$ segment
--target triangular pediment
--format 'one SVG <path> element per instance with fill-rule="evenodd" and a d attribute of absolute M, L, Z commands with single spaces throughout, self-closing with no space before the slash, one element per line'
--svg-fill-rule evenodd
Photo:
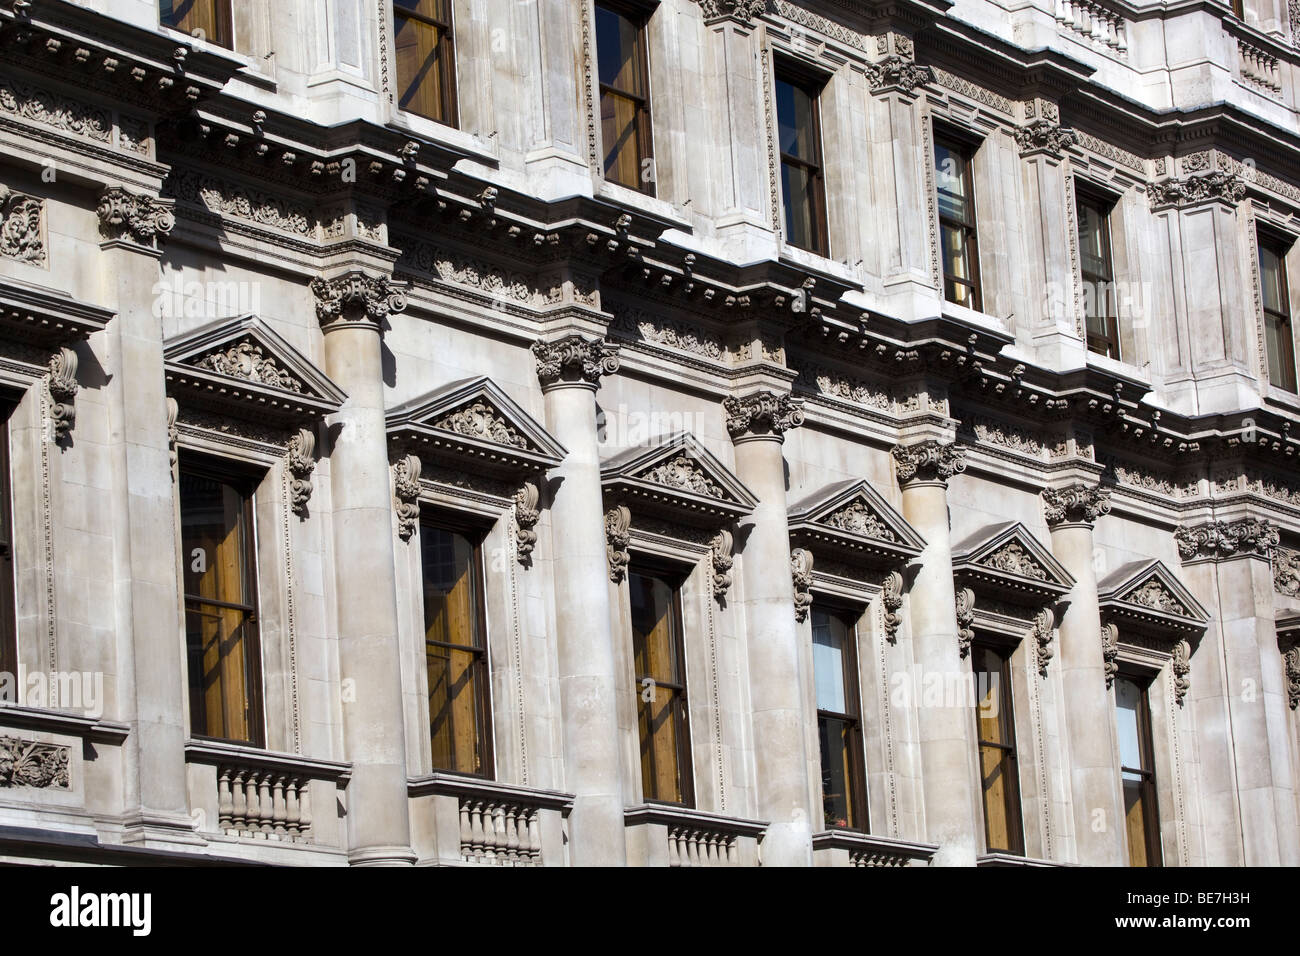
<path fill-rule="evenodd" d="M 758 502 L 755 496 L 722 462 L 689 433 L 677 431 L 651 446 L 630 448 L 615 454 L 602 464 L 602 483 L 608 496 L 637 499 L 641 507 L 677 513 L 673 517 L 685 518 L 692 514 L 713 519 L 715 523 L 736 518 L 751 512 Z"/>
<path fill-rule="evenodd" d="M 851 479 L 826 486 L 793 503 L 790 508 L 789 523 L 792 541 L 821 554 L 831 549 L 840 557 L 854 563 L 892 567 L 904 565 L 924 549 L 925 541 L 868 481 L 861 479 Z"/>
<path fill-rule="evenodd" d="M 1062 594 L 1074 585 L 1074 579 L 1053 555 L 1020 522 L 1005 522 L 987 526 L 969 536 L 954 547 L 954 570 L 998 582 L 1014 590 Z"/>
<path fill-rule="evenodd" d="M 1107 575 L 1098 585 L 1098 594 L 1103 617 L 1118 615 L 1156 625 L 1162 622 L 1184 629 L 1201 629 L 1209 620 L 1208 612 L 1163 562 L 1152 559 L 1126 564 Z"/>

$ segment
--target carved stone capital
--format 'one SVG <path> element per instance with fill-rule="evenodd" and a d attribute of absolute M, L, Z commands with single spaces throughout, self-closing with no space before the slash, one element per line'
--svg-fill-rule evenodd
<path fill-rule="evenodd" d="M 1060 488 L 1046 488 L 1042 493 L 1046 521 L 1050 528 L 1065 524 L 1085 524 L 1091 526 L 1100 517 L 1108 513 L 1110 509 L 1110 489 L 1078 483 Z"/>
<path fill-rule="evenodd" d="M 1023 126 L 1017 128 L 1014 133 L 1020 155 L 1030 155 L 1038 153 L 1047 153 L 1059 157 L 1066 148 L 1078 143 L 1078 135 L 1075 130 L 1062 126 L 1044 118 L 1039 118 Z"/>
<path fill-rule="evenodd" d="M 968 657 L 974 637 L 974 623 L 975 593 L 970 587 L 957 589 L 955 593 L 955 607 L 958 630 L 958 645 L 960 658 Z"/>
<path fill-rule="evenodd" d="M 293 512 L 304 519 L 308 514 L 307 506 L 313 490 L 313 485 L 310 478 L 315 466 L 314 456 L 316 439 L 315 433 L 307 428 L 299 428 L 297 432 L 290 440 L 287 453 L 287 466 L 289 470 L 291 505 Z"/>
<path fill-rule="evenodd" d="M 811 590 L 813 579 L 812 572 L 814 561 L 812 553 L 805 549 L 794 549 L 791 553 L 791 568 L 794 599 L 795 619 L 799 622 L 806 620 L 813 601 Z"/>
<path fill-rule="evenodd" d="M 716 597 L 720 600 L 724 599 L 732 583 L 730 572 L 734 564 L 733 550 L 734 544 L 733 534 L 726 530 L 721 530 L 710 541 L 713 590 Z"/>
<path fill-rule="evenodd" d="M 768 0 L 698 0 L 706 25 L 725 19 L 731 19 L 747 25 L 767 10 Z"/>
<path fill-rule="evenodd" d="M 918 483 L 946 483 L 951 477 L 965 470 L 965 449 L 953 443 L 941 443 L 937 440 L 929 439 L 910 445 L 897 445 L 891 450 L 897 464 L 897 475 L 900 487 Z"/>
<path fill-rule="evenodd" d="M 1147 188 L 1152 208 L 1183 207 L 1214 201 L 1219 201 L 1234 205 L 1243 200 L 1246 194 L 1246 183 L 1239 175 L 1218 170 L 1206 174 L 1179 179 L 1168 179 L 1156 182 Z"/>
<path fill-rule="evenodd" d="M 1179 527 L 1175 533 L 1175 539 L 1183 561 L 1217 560 L 1246 556 L 1255 556 L 1270 559 L 1280 540 L 1278 528 L 1265 519 L 1245 518 L 1232 521 L 1212 521 L 1196 527 Z"/>
<path fill-rule="evenodd" d="M 64 347 L 49 360 L 47 386 L 50 397 L 50 414 L 54 437 L 57 442 L 69 436 L 74 425 L 76 408 L 75 399 L 78 389 L 76 377 L 78 362 L 77 353 L 70 348 Z"/>
<path fill-rule="evenodd" d="M 47 258 L 43 226 L 44 205 L 42 200 L 13 191 L 6 186 L 0 184 L 0 256 L 37 266 L 44 266 Z"/>
<path fill-rule="evenodd" d="M 419 498 L 422 463 L 417 455 L 408 455 L 401 458 L 392 465 L 394 495 L 399 537 L 404 541 L 409 541 L 419 524 L 420 512 Z"/>
<path fill-rule="evenodd" d="M 539 501 L 539 489 L 533 481 L 525 481 L 513 497 L 514 505 L 515 531 L 519 564 L 528 567 L 532 562 L 532 555 L 537 539 L 535 528 L 540 518 Z"/>
<path fill-rule="evenodd" d="M 895 54 L 891 54 L 878 62 L 867 65 L 867 75 L 872 93 L 888 90 L 898 90 L 912 95 L 917 89 L 935 81 L 935 73 L 933 67 L 926 65 L 920 65 L 909 59 Z"/>
<path fill-rule="evenodd" d="M 538 378 L 543 390 L 559 387 L 578 386 L 596 389 L 602 376 L 615 373 L 619 367 L 619 347 L 602 339 L 589 339 L 576 333 L 550 342 L 535 342 L 531 348 L 535 357 Z"/>
<path fill-rule="evenodd" d="M 111 185 L 101 192 L 96 210 L 99 221 L 101 234 L 106 240 L 127 240 L 152 249 L 156 248 L 159 240 L 166 237 L 176 225 L 172 207 L 174 202 L 145 195 L 134 194 L 121 187 Z"/>
<path fill-rule="evenodd" d="M 1103 665 L 1106 687 L 1111 688 L 1118 671 L 1118 627 L 1112 623 L 1102 624 L 1100 633 L 1103 659 Z"/>
<path fill-rule="evenodd" d="M 768 391 L 760 391 L 741 397 L 730 396 L 724 399 L 723 406 L 728 431 L 734 441 L 767 438 L 782 441 L 785 432 L 802 424 L 804 420 L 802 400 L 793 398 L 788 394 L 778 394 Z"/>
<path fill-rule="evenodd" d="M 316 299 L 316 316 L 325 330 L 347 326 L 365 326 L 380 330 L 388 314 L 402 312 L 406 306 L 405 292 L 386 275 L 371 275 L 358 270 L 331 278 L 319 277 L 312 280 L 310 287 Z"/>
<path fill-rule="evenodd" d="M 631 517 L 629 509 L 623 505 L 617 505 L 605 514 L 605 529 L 610 580 L 615 583 L 619 583 L 625 578 L 630 560 L 630 525 Z"/>

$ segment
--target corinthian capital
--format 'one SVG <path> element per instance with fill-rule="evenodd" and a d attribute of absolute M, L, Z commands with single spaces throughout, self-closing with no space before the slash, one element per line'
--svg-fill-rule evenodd
<path fill-rule="evenodd" d="M 108 240 L 126 239 L 149 248 L 155 248 L 159 239 L 168 235 L 174 227 L 175 221 L 171 201 L 161 200 L 151 196 L 134 194 L 121 187 L 111 185 L 101 192 L 96 210 L 99 221 L 101 234 Z"/>
<path fill-rule="evenodd" d="M 1180 527 L 1174 534 L 1183 561 L 1214 560 L 1243 556 L 1271 557 L 1280 542 L 1279 529 L 1266 520 L 1253 518 L 1246 518 L 1233 521 L 1212 521 L 1196 527 Z"/>
<path fill-rule="evenodd" d="M 781 442 L 785 432 L 802 424 L 804 420 L 801 400 L 795 399 L 788 394 L 779 394 L 768 391 L 758 391 L 742 397 L 730 396 L 723 400 L 723 408 L 729 433 L 734 441 L 758 438 L 774 438 Z"/>
<path fill-rule="evenodd" d="M 612 374 L 619 369 L 618 347 L 602 339 L 589 339 L 577 334 L 572 334 L 551 342 L 535 342 L 532 347 L 536 361 L 538 378 L 543 390 L 565 386 L 582 386 L 596 389 L 602 375 Z"/>
<path fill-rule="evenodd" d="M 405 294 L 387 275 L 372 276 L 358 270 L 330 278 L 318 277 L 312 280 L 310 287 L 316 299 L 316 310 L 318 319 L 326 330 L 343 325 L 364 325 L 379 329 L 389 314 L 403 311 L 406 306 Z"/>
<path fill-rule="evenodd" d="M 766 11 L 768 0 L 698 0 L 706 23 L 710 23 L 722 19 L 731 18 L 743 23 L 748 23 Z"/>
<path fill-rule="evenodd" d="M 910 484 L 924 482 L 946 483 L 952 476 L 965 470 L 965 449 L 953 443 L 942 443 L 931 438 L 911 445 L 897 445 L 891 450 L 897 464 L 897 474 L 900 485 L 905 487 Z"/>
<path fill-rule="evenodd" d="M 867 65 L 867 75 L 872 92 L 878 92 L 889 89 L 897 89 L 910 94 L 926 84 L 934 82 L 935 76 L 933 67 L 916 63 L 902 56 L 891 54 L 879 62 Z"/>
<path fill-rule="evenodd" d="M 1047 488 L 1042 492 L 1046 521 L 1050 527 L 1066 524 L 1084 524 L 1091 525 L 1100 517 L 1109 512 L 1111 491 L 1105 488 L 1089 486 L 1080 482 L 1061 488 Z"/>
<path fill-rule="evenodd" d="M 1015 137 L 1019 151 L 1023 155 L 1045 152 L 1059 157 L 1065 148 L 1078 142 L 1078 135 L 1075 130 L 1061 126 L 1043 117 L 1015 129 Z"/>

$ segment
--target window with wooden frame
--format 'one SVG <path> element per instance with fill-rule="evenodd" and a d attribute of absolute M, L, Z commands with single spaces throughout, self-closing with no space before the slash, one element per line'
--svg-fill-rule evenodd
<path fill-rule="evenodd" d="M 790 244 L 823 256 L 829 253 L 819 107 L 819 96 L 824 82 L 788 63 L 778 63 L 775 79 L 777 130 L 785 238 Z"/>
<path fill-rule="evenodd" d="M 857 671 L 856 632 L 852 617 L 842 612 L 814 609 L 812 615 L 813 664 L 816 699 L 824 824 L 829 829 L 838 829 L 867 830 L 866 787 Z"/>
<path fill-rule="evenodd" d="M 432 770 L 488 777 L 493 775 L 490 695 L 481 548 L 480 537 L 467 531 L 424 520 L 420 529 L 425 635 L 425 660 L 427 677 Z"/>
<path fill-rule="evenodd" d="M 253 499 L 254 478 L 221 463 L 181 453 L 179 483 L 187 664 L 192 735 L 264 746 Z"/>
<path fill-rule="evenodd" d="M 935 143 L 935 179 L 939 213 L 940 243 L 944 277 L 944 295 L 946 300 L 955 304 L 977 310 L 981 309 L 981 297 L 976 229 L 976 214 L 971 163 L 973 148 L 956 140 L 937 136 Z"/>
<path fill-rule="evenodd" d="M 1161 852 L 1149 700 L 1149 678 L 1120 673 L 1114 681 L 1121 774 L 1130 866 L 1161 866 Z"/>
<path fill-rule="evenodd" d="M 396 78 L 399 108 L 449 126 L 456 126 L 456 71 L 451 0 L 395 0 L 393 6 Z"/>
<path fill-rule="evenodd" d="M 1115 292 L 1109 217 L 1111 209 L 1110 203 L 1081 192 L 1077 196 L 1078 239 L 1086 328 L 1086 344 L 1090 351 L 1116 359 L 1121 358 L 1116 296 Z"/>
<path fill-rule="evenodd" d="M 628 575 L 633 643 L 633 663 L 636 686 L 643 792 L 645 801 L 694 806 L 694 799 L 679 579 L 653 569 L 633 568 Z"/>
<path fill-rule="evenodd" d="M 1258 236 L 1261 297 L 1264 316 L 1264 334 L 1268 377 L 1271 385 L 1292 392 L 1297 392 L 1296 358 L 1289 299 L 1288 280 L 1285 262 L 1287 244 L 1262 232 Z"/>
<path fill-rule="evenodd" d="M 974 643 L 971 650 L 972 668 L 977 687 L 976 722 L 986 846 L 988 851 L 1022 855 L 1024 851 L 1011 676 L 1010 649 L 991 644 Z"/>
<path fill-rule="evenodd" d="M 160 0 L 160 20 L 161 24 L 223 47 L 233 50 L 233 37 L 231 0 Z"/>
<path fill-rule="evenodd" d="M 655 191 L 651 121 L 651 107 L 646 33 L 650 13 L 633 5 L 615 2 L 603 2 L 595 5 L 595 21 L 605 178 L 612 182 L 653 195 Z"/>
<path fill-rule="evenodd" d="M 9 437 L 9 419 L 13 411 L 13 404 L 0 402 L 0 675 L 14 675 L 15 687 L 17 670 L 16 585 L 14 571 L 13 530 L 12 519 L 12 490 Z"/>

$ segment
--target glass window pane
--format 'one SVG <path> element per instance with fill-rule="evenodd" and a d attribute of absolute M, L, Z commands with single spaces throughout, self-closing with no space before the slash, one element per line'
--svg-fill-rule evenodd
<path fill-rule="evenodd" d="M 231 44 L 230 29 L 229 0 L 160 0 L 160 23 L 210 42 L 229 48 Z"/>
<path fill-rule="evenodd" d="M 403 109 L 437 121 L 449 121 L 446 92 L 443 86 L 443 46 L 440 42 L 441 30 L 433 25 L 397 15 L 395 25 L 395 48 L 399 105 Z"/>
<path fill-rule="evenodd" d="M 426 639 L 468 646 L 479 646 L 476 597 L 474 593 L 473 569 L 474 549 L 468 539 L 452 532 L 426 525 L 420 531 Z"/>
<path fill-rule="evenodd" d="M 1291 327 L 1291 323 L 1278 316 L 1265 314 L 1265 340 L 1270 383 L 1276 387 L 1292 391 L 1296 391 L 1296 383 L 1294 359 L 1294 345 Z"/>
<path fill-rule="evenodd" d="M 786 240 L 800 248 L 814 250 L 819 247 L 818 222 L 815 202 L 816 198 L 816 181 L 808 169 L 788 163 L 782 163 L 781 170 Z"/>
<path fill-rule="evenodd" d="M 1081 200 L 1078 204 L 1078 220 L 1081 266 L 1085 274 L 1095 279 L 1108 280 L 1112 278 L 1111 272 L 1108 219 L 1104 210 L 1095 203 Z"/>
<path fill-rule="evenodd" d="M 647 96 L 642 58 L 643 47 L 640 41 L 638 25 L 623 15 L 604 7 L 595 6 L 599 82 L 631 95 L 643 98 Z"/>
<path fill-rule="evenodd" d="M 660 687 L 651 687 L 641 691 L 638 717 L 644 798 L 677 803 L 682 802 L 683 797 L 678 765 L 678 752 L 677 727 L 681 704 L 677 692 Z"/>
<path fill-rule="evenodd" d="M 989 851 L 1017 852 L 1019 835 L 1010 811 L 1012 799 L 1018 799 L 1018 786 L 1013 777 L 1014 763 L 1005 757 L 1001 748 L 980 747 L 980 756 L 985 813 L 986 838 Z"/>
<path fill-rule="evenodd" d="M 642 153 L 638 125 L 638 108 L 635 102 L 616 93 L 605 92 L 601 94 L 602 140 L 605 150 L 605 172 L 606 178 L 621 185 L 639 189 L 641 171 L 640 164 Z"/>
<path fill-rule="evenodd" d="M 1273 312 L 1289 313 L 1287 298 L 1283 282 L 1284 272 L 1282 260 L 1277 250 L 1268 246 L 1261 244 L 1259 249 L 1261 290 L 1264 308 Z"/>
<path fill-rule="evenodd" d="M 847 702 L 844 677 L 847 628 L 839 619 L 824 612 L 814 611 L 812 631 L 813 639 L 813 659 L 817 709 L 839 713 L 852 713 Z"/>
<path fill-rule="evenodd" d="M 1130 865 L 1140 867 L 1152 865 L 1152 861 L 1148 860 L 1147 835 L 1148 824 L 1147 813 L 1148 809 L 1145 797 L 1148 790 L 1139 776 L 1125 773 L 1122 780 L 1125 809 L 1125 822 L 1128 840 Z"/>
<path fill-rule="evenodd" d="M 483 773 L 483 756 L 480 745 L 479 720 L 480 688 L 476 685 L 479 678 L 478 655 L 473 652 L 426 644 L 426 662 L 428 681 L 432 767 L 436 769 L 467 773 Z"/>
<path fill-rule="evenodd" d="M 935 163 L 936 183 L 940 213 L 942 217 L 955 219 L 964 223 L 969 223 L 968 186 L 965 173 L 965 156 L 954 148 L 938 143 L 935 146 Z"/>
<path fill-rule="evenodd" d="M 1142 690 L 1134 681 L 1118 677 L 1115 681 L 1115 690 L 1117 713 L 1117 726 L 1121 766 L 1138 770 L 1150 769 L 1143 765 L 1140 737 L 1141 727 L 1139 711 L 1144 705 Z"/>
<path fill-rule="evenodd" d="M 860 825 L 854 818 L 853 807 L 853 788 L 854 774 L 852 768 L 854 737 L 852 725 L 848 721 L 820 716 L 818 723 L 820 748 L 824 825 L 828 827 L 854 828 Z"/>
<path fill-rule="evenodd" d="M 814 111 L 814 98 L 803 89 L 787 81 L 778 79 L 775 84 L 778 120 L 778 145 L 781 152 L 815 165 L 819 162 L 817 136 Z"/>
<path fill-rule="evenodd" d="M 638 678 L 651 677 L 657 682 L 678 683 L 673 626 L 673 590 L 664 580 L 652 576 L 633 573 L 629 577 L 632 625 L 634 636 L 634 667 Z"/>
<path fill-rule="evenodd" d="M 685 707 L 683 669 L 679 658 L 677 606 L 674 588 L 665 580 L 656 576 L 633 572 L 628 575 L 633 636 L 633 648 L 643 789 L 645 799 L 681 803 L 691 795 L 687 792 L 688 769 L 681 762 L 689 759 L 688 742 L 684 739 Z"/>

